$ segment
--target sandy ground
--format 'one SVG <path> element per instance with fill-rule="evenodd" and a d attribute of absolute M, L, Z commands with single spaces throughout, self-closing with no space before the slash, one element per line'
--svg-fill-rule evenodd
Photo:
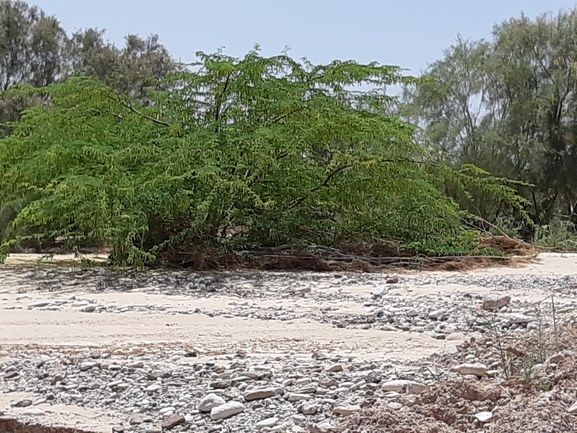
<path fill-rule="evenodd" d="M 134 290 L 127 293 L 111 292 L 96 293 L 92 291 L 66 289 L 49 293 L 26 288 L 26 267 L 49 266 L 75 261 L 73 256 L 58 257 L 52 260 L 44 260 L 38 265 L 38 255 L 12 255 L 4 266 L 0 266 L 0 359 L 18 352 L 40 352 L 51 349 L 78 351 L 89 351 L 95 348 L 131 352 L 146 351 L 153 352 L 174 349 L 193 349 L 206 354 L 236 353 L 242 351 L 249 353 L 286 353 L 307 354 L 320 349 L 369 357 L 399 357 L 407 359 L 415 359 L 443 350 L 447 343 L 418 333 L 334 328 L 330 325 L 302 319 L 289 322 L 267 321 L 243 318 L 210 317 L 202 314 L 186 315 L 163 312 L 128 312 L 121 314 L 88 314 L 75 310 L 53 311 L 39 311 L 27 307 L 37 302 L 68 299 L 72 296 L 101 303 L 122 306 L 152 304 L 165 307 L 167 311 L 180 309 L 227 310 L 239 297 L 218 296 L 206 299 L 194 299 L 189 296 L 155 294 Z M 495 268 L 470 271 L 464 275 L 569 275 L 577 273 L 577 254 L 544 254 L 535 262 L 519 268 Z M 108 432 L 115 419 L 108 414 L 88 411 L 78 407 L 63 407 L 49 406 L 42 424 L 74 427 L 96 432 Z M 408 284 L 396 290 L 407 296 L 416 296 L 429 293 L 466 291 L 482 295 L 488 290 L 483 287 L 451 285 L 440 286 L 414 285 Z M 273 304 L 289 303 L 297 311 L 309 311 L 320 307 L 313 300 L 303 299 L 255 300 L 263 309 Z M 340 287 L 345 294 L 369 295 L 374 287 L 359 284 Z M 537 291 L 526 292 L 520 290 L 509 294 L 518 298 L 536 299 L 545 295 Z M 337 305 L 341 313 L 353 312 L 359 308 L 358 303 L 343 301 Z M 0 410 L 10 407 L 10 400 L 25 397 L 0 393 Z M 424 275 L 415 271 L 402 275 L 409 280 Z M 11 409 L 6 414 L 17 414 L 20 409 Z M 5 309 L 19 305 L 20 309 Z M 448 273 L 434 272 L 435 276 Z M 312 290 L 321 290 L 313 284 Z M 22 273 L 13 273 L 22 268 Z"/>

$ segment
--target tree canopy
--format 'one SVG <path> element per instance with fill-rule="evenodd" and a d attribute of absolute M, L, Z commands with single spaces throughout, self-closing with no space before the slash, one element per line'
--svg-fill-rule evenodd
<path fill-rule="evenodd" d="M 157 92 L 149 103 L 143 104 L 89 78 L 76 78 L 39 89 L 20 89 L 24 93 L 48 98 L 51 103 L 28 109 L 10 137 L 0 141 L 0 201 L 8 202 L 26 197 L 27 205 L 14 218 L 10 235 L 4 246 L 5 254 L 12 243 L 25 238 L 65 237 L 71 244 L 93 239 L 114 245 L 114 262 L 135 265 L 157 260 L 160 253 L 172 249 L 235 251 L 290 244 L 336 246 L 351 242 L 393 242 L 417 252 L 440 253 L 464 252 L 474 246 L 474 234 L 463 227 L 459 207 L 435 187 L 440 178 L 466 179 L 464 172 L 452 171 L 433 160 L 425 149 L 413 141 L 414 126 L 386 113 L 390 99 L 383 90 L 389 85 L 409 82 L 396 67 L 336 61 L 324 66 L 296 61 L 285 54 L 267 58 L 253 50 L 241 60 L 218 54 L 198 53 L 200 61 L 189 70 L 173 74 L 167 82 L 168 90 Z M 492 189 L 503 198 L 512 199 L 509 188 L 499 185 Z M 375 90 L 354 90 L 370 84 Z"/>

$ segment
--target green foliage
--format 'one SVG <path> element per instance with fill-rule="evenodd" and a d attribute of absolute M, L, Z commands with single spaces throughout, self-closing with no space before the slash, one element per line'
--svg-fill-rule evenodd
<path fill-rule="evenodd" d="M 409 113 L 423 129 L 420 136 L 423 143 L 445 154 L 448 162 L 453 166 L 473 164 L 497 176 L 519 181 L 514 188 L 528 201 L 527 213 L 537 225 L 547 224 L 558 215 L 572 215 L 577 202 L 577 147 L 575 143 L 575 132 L 577 128 L 576 47 L 573 42 L 577 37 L 577 8 L 554 15 L 544 15 L 533 20 L 523 16 L 509 20 L 495 27 L 492 41 L 459 41 L 447 51 L 444 58 L 432 64 L 428 71 L 428 77 L 412 92 L 406 93 L 411 104 Z M 522 225 L 525 217 L 514 208 L 490 199 L 491 195 L 483 192 L 472 192 L 471 200 L 447 190 L 464 208 L 489 220 L 508 219 L 512 225 Z"/>
<path fill-rule="evenodd" d="M 200 61 L 188 70 L 174 74 L 146 105 L 120 94 L 100 82 L 79 77 L 41 89 L 19 88 L 20 95 L 46 98 L 51 103 L 27 109 L 11 136 L 0 141 L 0 203 L 10 203 L 24 199 L 25 207 L 14 207 L 3 248 L 4 256 L 14 244 L 24 239 L 65 238 L 71 246 L 91 240 L 113 245 L 112 261 L 117 264 L 140 265 L 159 259 L 163 252 L 175 250 L 210 250 L 228 252 L 289 244 L 337 246 L 347 243 L 392 241 L 415 252 L 445 254 L 470 252 L 475 246 L 476 232 L 465 229 L 460 219 L 467 215 L 436 187 L 447 180 L 465 189 L 470 183 L 514 204 L 520 204 L 510 188 L 469 167 L 457 172 L 433 160 L 429 152 L 413 140 L 414 127 L 397 117 L 384 114 L 392 99 L 385 94 L 386 85 L 414 82 L 394 67 L 336 61 L 324 66 L 297 62 L 285 54 L 266 59 L 253 50 L 241 60 L 218 54 L 197 53 Z M 356 90 L 370 85 L 372 91 Z"/>

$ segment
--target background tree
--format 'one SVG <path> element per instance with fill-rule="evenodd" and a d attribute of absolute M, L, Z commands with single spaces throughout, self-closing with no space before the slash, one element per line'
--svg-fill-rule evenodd
<path fill-rule="evenodd" d="M 577 107 L 576 103 L 577 11 L 573 9 L 555 16 L 543 15 L 534 20 L 521 16 L 495 27 L 492 41 L 459 41 L 447 51 L 444 58 L 432 64 L 427 71 L 427 79 L 408 95 L 414 119 L 422 126 L 421 137 L 424 143 L 440 150 L 454 166 L 472 163 L 496 175 L 518 180 L 530 185 L 517 185 L 518 192 L 530 202 L 528 212 L 536 225 L 547 224 L 555 217 L 563 216 L 575 219 L 575 207 L 577 203 L 577 147 L 575 140 Z M 453 193 L 462 205 L 494 222 L 502 218 L 519 225 L 522 221 L 518 212 L 487 199 L 483 194 L 475 194 L 472 200 L 465 200 L 458 194 Z"/>

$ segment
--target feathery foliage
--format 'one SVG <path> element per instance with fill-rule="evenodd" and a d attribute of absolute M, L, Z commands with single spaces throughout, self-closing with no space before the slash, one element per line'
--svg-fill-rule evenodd
<path fill-rule="evenodd" d="M 460 219 L 465 215 L 454 202 L 440 192 L 437 186 L 447 180 L 464 188 L 472 182 L 504 200 L 520 205 L 511 188 L 478 172 L 452 170 L 432 159 L 427 150 L 413 141 L 414 127 L 386 111 L 392 99 L 384 93 L 388 85 L 414 82 L 395 67 L 335 61 L 325 66 L 296 61 L 285 54 L 264 58 L 256 50 L 239 59 L 217 54 L 198 53 L 199 61 L 188 70 L 175 73 L 144 106 L 89 78 L 75 78 L 40 89 L 18 88 L 22 95 L 37 95 L 51 102 L 27 110 L 11 136 L 0 141 L 0 203 L 18 203 L 8 215 L 10 226 L 2 245 L 3 258 L 14 244 L 26 239 L 65 238 L 70 246 L 89 241 L 113 245 L 111 259 L 114 264 L 138 266 L 158 260 L 166 250 L 229 252 L 288 244 L 338 246 L 346 243 L 391 241 L 415 252 L 441 254 L 467 252 L 475 247 L 476 232 L 465 229 Z"/>

